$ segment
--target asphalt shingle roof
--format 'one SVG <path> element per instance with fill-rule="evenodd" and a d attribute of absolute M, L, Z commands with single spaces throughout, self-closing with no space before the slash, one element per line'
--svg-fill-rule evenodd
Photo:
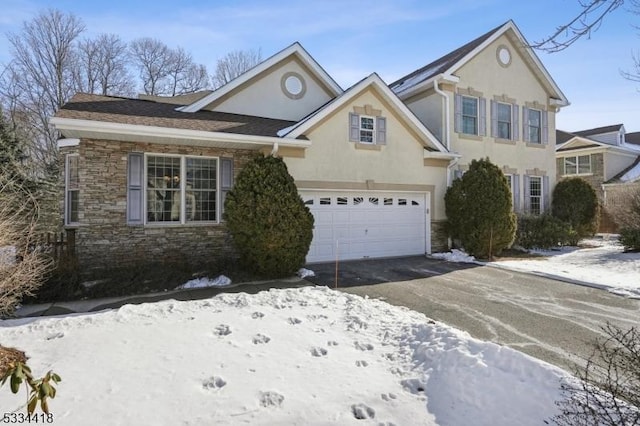
<path fill-rule="evenodd" d="M 278 130 L 294 125 L 295 121 L 281 120 L 261 117 L 210 111 L 201 111 L 193 113 L 187 113 L 176 111 L 176 105 L 154 101 L 78 93 L 54 115 L 59 118 L 76 119 L 135 125 L 153 126 L 204 131 L 276 137 Z"/>
<path fill-rule="evenodd" d="M 582 136 L 588 136 L 601 134 L 619 131 L 623 124 L 617 124 L 590 129 L 573 132 L 575 135 Z"/>

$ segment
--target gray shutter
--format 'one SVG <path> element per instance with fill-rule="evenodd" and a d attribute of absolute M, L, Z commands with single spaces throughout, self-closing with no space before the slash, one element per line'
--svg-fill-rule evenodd
<path fill-rule="evenodd" d="M 522 122 L 523 136 L 523 141 L 528 142 L 530 142 L 529 134 L 528 129 L 528 114 L 529 110 L 526 106 L 522 108 L 523 112 L 522 116 L 523 118 Z"/>
<path fill-rule="evenodd" d="M 497 102 L 491 99 L 490 104 L 491 126 L 491 136 L 494 137 L 498 137 L 498 127 L 497 106 Z"/>
<path fill-rule="evenodd" d="M 224 204 L 226 196 L 229 191 L 233 187 L 234 179 L 233 162 L 233 158 L 224 158 L 224 157 L 220 159 L 220 175 L 221 183 L 220 187 L 221 191 L 221 200 L 220 216 L 221 218 L 224 211 Z"/>
<path fill-rule="evenodd" d="M 530 178 L 528 175 L 524 175 L 523 185 L 524 193 L 524 212 L 528 214 L 532 213 L 531 212 L 530 193 Z"/>
<path fill-rule="evenodd" d="M 349 113 L 349 140 L 353 142 L 360 142 L 360 119 L 359 114 Z"/>
<path fill-rule="evenodd" d="M 549 176 L 543 176 L 542 181 L 542 191 L 543 205 L 542 212 L 550 211 L 550 195 Z"/>
<path fill-rule="evenodd" d="M 541 143 L 544 144 L 548 144 L 548 112 L 546 111 L 541 111 Z"/>
<path fill-rule="evenodd" d="M 144 222 L 143 193 L 144 171 L 144 153 L 128 153 L 127 170 L 127 206 L 126 210 L 127 220 L 127 224 L 132 225 L 142 225 Z"/>
<path fill-rule="evenodd" d="M 462 133 L 462 96 L 457 93 L 454 97 L 454 129 L 456 133 Z"/>
<path fill-rule="evenodd" d="M 485 136 L 486 134 L 486 99 L 484 98 L 478 98 L 479 119 L 478 128 L 478 135 L 481 136 Z"/>
<path fill-rule="evenodd" d="M 519 175 L 515 174 L 511 176 L 513 178 L 512 182 L 513 202 L 513 206 L 514 212 L 519 212 L 520 210 L 520 182 Z"/>
<path fill-rule="evenodd" d="M 382 145 L 386 145 L 387 141 L 386 136 L 386 118 L 384 117 L 376 117 L 376 144 Z"/>
<path fill-rule="evenodd" d="M 512 140 L 516 141 L 519 140 L 519 106 L 513 103 L 512 108 L 512 121 L 513 119 L 512 128 Z"/>

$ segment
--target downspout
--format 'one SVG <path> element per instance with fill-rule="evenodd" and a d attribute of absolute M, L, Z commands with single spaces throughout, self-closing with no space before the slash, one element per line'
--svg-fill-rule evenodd
<path fill-rule="evenodd" d="M 278 151 L 279 147 L 279 145 L 276 141 L 273 145 L 273 147 L 270 155 L 274 157 L 277 156 Z"/>
<path fill-rule="evenodd" d="M 439 95 L 443 97 L 445 105 L 444 110 L 444 129 L 443 136 L 446 148 L 450 151 L 450 113 L 449 109 L 450 103 L 449 98 L 445 92 L 440 89 L 438 83 L 438 79 L 434 79 L 433 85 L 435 92 Z"/>

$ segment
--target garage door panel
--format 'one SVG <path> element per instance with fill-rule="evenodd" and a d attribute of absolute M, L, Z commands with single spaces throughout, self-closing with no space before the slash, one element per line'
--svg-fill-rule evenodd
<path fill-rule="evenodd" d="M 341 259 L 353 259 L 418 254 L 424 254 L 426 250 L 426 224 L 429 219 L 424 207 L 426 198 L 425 193 L 415 194 L 405 193 L 401 194 L 360 191 L 303 191 L 303 200 L 314 200 L 307 203 L 315 219 L 313 239 L 307 258 L 307 262 L 331 261 L 337 257 Z"/>

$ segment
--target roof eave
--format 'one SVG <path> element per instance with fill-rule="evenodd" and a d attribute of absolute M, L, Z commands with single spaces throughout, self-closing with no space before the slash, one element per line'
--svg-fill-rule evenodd
<path fill-rule="evenodd" d="M 432 87 L 435 80 L 439 83 L 445 83 L 456 84 L 460 82 L 460 78 L 454 75 L 447 73 L 440 73 L 431 77 L 424 81 L 413 86 L 405 91 L 395 92 L 398 97 L 402 100 L 406 100 L 414 95 L 419 93 L 428 88 Z"/>
<path fill-rule="evenodd" d="M 157 140 L 160 144 L 167 141 L 184 140 L 186 145 L 195 142 L 215 142 L 219 144 L 232 144 L 236 146 L 242 146 L 248 149 L 258 149 L 273 146 L 274 142 L 282 146 L 301 148 L 307 148 L 311 146 L 311 141 L 296 139 L 283 139 L 278 137 L 250 135 L 231 133 L 172 128 L 155 126 L 135 125 L 88 120 L 53 117 L 49 121 L 57 130 L 73 132 L 74 135 L 95 134 L 103 135 L 106 139 L 113 138 L 117 140 L 123 136 Z"/>

